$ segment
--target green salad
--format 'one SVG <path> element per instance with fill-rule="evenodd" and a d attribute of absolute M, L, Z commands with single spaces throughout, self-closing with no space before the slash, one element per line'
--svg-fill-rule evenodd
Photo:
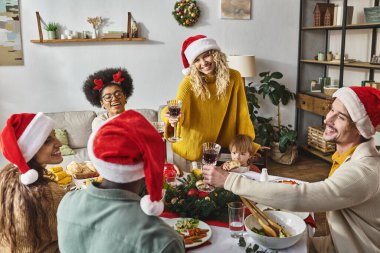
<path fill-rule="evenodd" d="M 199 220 L 197 219 L 189 218 L 185 218 L 177 221 L 175 225 L 176 230 L 180 232 L 185 232 L 189 229 L 193 229 L 198 227 L 199 223 Z"/>

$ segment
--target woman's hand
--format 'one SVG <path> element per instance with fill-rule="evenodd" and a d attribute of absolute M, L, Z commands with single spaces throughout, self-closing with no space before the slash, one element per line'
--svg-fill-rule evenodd
<path fill-rule="evenodd" d="M 212 165 L 203 165 L 202 171 L 203 171 L 204 182 L 211 185 L 216 187 L 223 188 L 224 186 L 224 184 L 229 174 L 228 172 L 220 168 L 218 168 Z"/>
<path fill-rule="evenodd" d="M 168 118 L 168 121 L 171 126 L 174 127 L 177 123 L 181 115 L 181 114 L 177 117 L 176 118 L 170 117 L 170 115 L 168 111 L 164 114 L 164 117 Z"/>

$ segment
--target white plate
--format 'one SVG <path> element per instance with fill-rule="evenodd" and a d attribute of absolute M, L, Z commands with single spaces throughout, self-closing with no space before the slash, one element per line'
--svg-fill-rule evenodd
<path fill-rule="evenodd" d="M 212 235 L 212 231 L 210 226 L 204 222 L 200 220 L 199 221 L 198 228 L 203 229 L 208 229 L 207 236 L 203 238 L 202 238 L 200 242 L 196 242 L 192 244 L 185 244 L 185 248 L 189 248 L 194 247 L 200 245 L 204 243 L 210 239 Z M 190 219 L 188 218 L 171 218 L 173 219 L 162 218 L 162 220 L 168 224 L 168 225 L 174 229 L 174 227 L 178 220 L 186 219 Z"/>
<path fill-rule="evenodd" d="M 291 213 L 296 215 L 302 219 L 304 220 L 305 219 L 309 216 L 309 213 L 307 212 L 295 212 L 282 209 L 276 209 L 269 206 L 257 203 L 256 205 L 259 209 L 263 211 L 269 208 L 269 209 L 274 210 L 278 210 Z"/>

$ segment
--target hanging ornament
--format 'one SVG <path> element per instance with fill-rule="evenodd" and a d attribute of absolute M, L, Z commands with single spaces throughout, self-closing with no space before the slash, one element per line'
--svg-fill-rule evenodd
<path fill-rule="evenodd" d="M 200 14 L 200 10 L 198 6 L 197 5 L 195 0 L 183 0 L 175 2 L 174 10 L 172 13 L 179 25 L 185 26 L 188 27 L 192 26 L 198 21 Z"/>

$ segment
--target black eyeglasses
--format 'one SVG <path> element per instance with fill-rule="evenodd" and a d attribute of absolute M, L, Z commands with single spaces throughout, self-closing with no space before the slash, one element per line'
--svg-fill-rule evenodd
<path fill-rule="evenodd" d="M 110 102 L 112 99 L 113 96 L 115 99 L 119 99 L 123 97 L 124 95 L 123 91 L 119 90 L 115 92 L 111 94 L 112 93 L 108 93 L 106 94 L 101 98 L 106 102 Z"/>

